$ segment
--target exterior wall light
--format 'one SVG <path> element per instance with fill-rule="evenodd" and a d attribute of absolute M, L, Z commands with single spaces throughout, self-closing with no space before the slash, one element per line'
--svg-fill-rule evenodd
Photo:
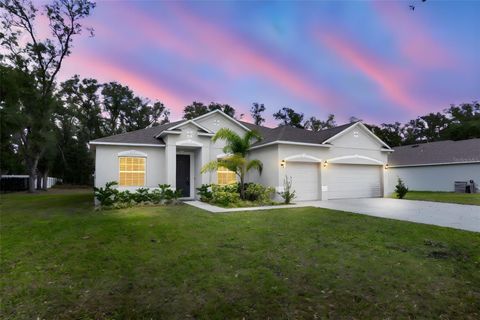
<path fill-rule="evenodd" d="M 326 168 L 328 164 L 326 160 L 323 165 L 324 168 Z"/>
<path fill-rule="evenodd" d="M 286 161 L 285 160 L 281 160 L 280 165 L 281 168 L 285 168 L 286 164 Z"/>
<path fill-rule="evenodd" d="M 389 169 L 389 164 L 387 164 L 389 163 L 385 164 L 385 170 Z"/>

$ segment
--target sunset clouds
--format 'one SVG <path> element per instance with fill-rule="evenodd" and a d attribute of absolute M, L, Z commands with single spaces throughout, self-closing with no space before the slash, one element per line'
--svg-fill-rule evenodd
<path fill-rule="evenodd" d="M 480 5 L 474 2 L 450 3 L 427 3 L 413 13 L 406 4 L 390 2 L 354 3 L 346 2 L 326 2 L 297 4 L 288 2 L 272 3 L 208 2 L 204 3 L 184 2 L 133 2 L 99 2 L 93 16 L 86 22 L 97 30 L 94 38 L 82 37 L 77 39 L 73 53 L 66 62 L 61 78 L 68 78 L 76 73 L 84 77 L 93 77 L 103 81 L 117 81 L 129 86 L 138 94 L 153 100 L 159 100 L 172 110 L 173 119 L 180 117 L 184 106 L 193 101 L 230 103 L 241 113 L 247 113 L 252 102 L 265 103 L 268 116 L 282 107 L 289 106 L 301 112 L 323 118 L 329 113 L 335 113 L 341 122 L 353 116 L 380 122 L 408 119 L 427 112 L 440 110 L 452 103 L 466 102 L 480 98 L 480 63 L 473 53 L 480 50 L 480 42 L 473 34 L 480 26 L 471 13 L 480 9 Z M 455 12 L 469 21 L 455 22 Z"/>

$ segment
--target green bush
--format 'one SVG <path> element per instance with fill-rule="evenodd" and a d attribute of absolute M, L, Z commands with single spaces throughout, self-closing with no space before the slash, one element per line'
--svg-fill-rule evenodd
<path fill-rule="evenodd" d="M 98 209 L 117 209 L 129 207 L 139 204 L 177 204 L 178 200 L 181 196 L 181 190 L 172 190 L 169 184 L 165 184 L 159 185 L 159 189 L 151 190 L 147 188 L 139 188 L 134 193 L 127 190 L 120 191 L 112 187 L 119 184 L 116 182 L 108 182 L 104 188 L 94 188 L 95 198 L 100 202 L 101 208 Z"/>
<path fill-rule="evenodd" d="M 201 187 L 197 188 L 198 193 L 202 202 L 209 202 L 211 201 L 213 196 L 212 191 L 212 185 L 210 184 L 202 184 Z"/>
<path fill-rule="evenodd" d="M 409 190 L 405 185 L 402 179 L 400 178 L 398 178 L 398 182 L 396 186 L 395 187 L 395 191 L 397 198 L 402 199 L 403 199 Z"/>
<path fill-rule="evenodd" d="M 132 194 L 133 198 L 133 199 L 136 203 L 149 202 L 151 199 L 150 195 L 149 190 L 148 188 L 138 188 L 135 193 Z"/>
<path fill-rule="evenodd" d="M 227 185 L 223 186 L 217 185 L 212 185 L 212 202 L 219 205 L 224 206 L 235 206 L 240 200 L 240 195 L 238 192 L 238 187 L 236 183 L 231 185 Z"/>
<path fill-rule="evenodd" d="M 113 188 L 115 186 L 119 184 L 115 181 L 110 181 L 112 182 L 107 182 L 104 188 L 101 187 L 99 188 L 94 187 L 94 194 L 95 198 L 99 201 L 101 206 L 110 206 L 114 204 L 115 202 L 116 195 L 117 195 L 119 191 L 118 190 Z"/>
<path fill-rule="evenodd" d="M 115 204 L 120 203 L 125 204 L 129 204 L 133 202 L 134 202 L 133 194 L 130 191 L 126 190 L 124 191 L 118 191 L 116 195 L 115 194 L 114 202 Z"/>
<path fill-rule="evenodd" d="M 271 198 L 275 190 L 275 189 L 271 187 L 267 187 L 260 184 L 254 183 L 249 183 L 246 187 L 246 200 L 263 203 L 267 203 L 271 201 Z"/>

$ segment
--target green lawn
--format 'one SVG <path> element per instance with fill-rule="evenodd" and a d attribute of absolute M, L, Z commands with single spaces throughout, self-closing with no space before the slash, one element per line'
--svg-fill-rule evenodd
<path fill-rule="evenodd" d="M 472 194 L 459 193 L 451 192 L 439 192 L 417 191 L 409 191 L 404 199 L 413 200 L 431 201 L 438 202 L 442 202 L 462 204 L 476 205 L 480 205 L 480 193 Z M 395 195 L 392 196 L 395 197 Z"/>
<path fill-rule="evenodd" d="M 79 192 L 48 195 L 2 195 L 1 220 L 1 248 L 0 319 L 68 318 L 79 319 L 128 318 L 265 319 L 298 318 L 399 319 L 417 318 L 448 319 L 480 319 L 480 234 L 444 228 L 311 208 L 284 209 L 230 214 L 210 214 L 186 205 L 171 207 L 148 207 L 98 212 L 92 210 L 92 195 Z"/>

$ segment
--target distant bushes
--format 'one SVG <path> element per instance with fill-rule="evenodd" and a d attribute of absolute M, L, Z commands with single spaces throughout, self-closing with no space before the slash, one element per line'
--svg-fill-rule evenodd
<path fill-rule="evenodd" d="M 181 196 L 181 190 L 173 190 L 169 184 L 160 184 L 158 189 L 151 190 L 147 188 L 140 188 L 133 192 L 127 190 L 121 191 L 115 188 L 113 188 L 119 184 L 114 181 L 106 183 L 105 187 L 94 188 L 95 199 L 100 203 L 100 209 L 109 209 L 124 208 L 138 205 L 161 204 L 176 204 Z"/>

